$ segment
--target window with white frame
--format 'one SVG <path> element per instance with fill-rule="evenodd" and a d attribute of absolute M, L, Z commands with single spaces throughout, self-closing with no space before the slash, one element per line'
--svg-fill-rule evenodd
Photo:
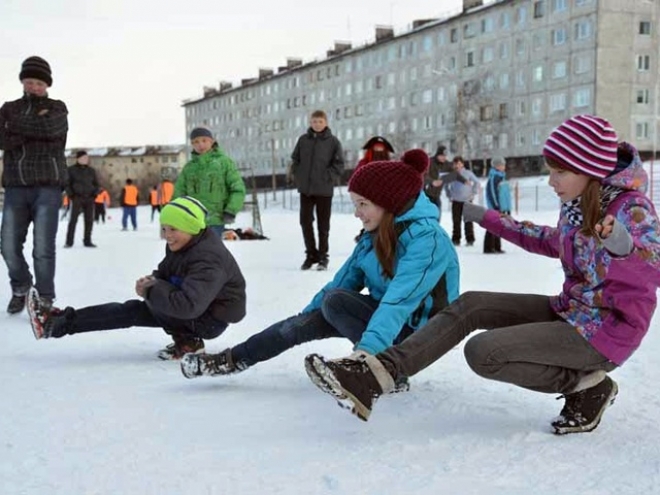
<path fill-rule="evenodd" d="M 567 73 L 567 62 L 564 60 L 560 60 L 553 63 L 552 74 L 552 79 L 558 79 L 566 77 Z"/>
<path fill-rule="evenodd" d="M 543 80 L 543 67 L 544 66 L 540 65 L 533 68 L 533 81 L 536 82 L 542 82 Z"/>
<path fill-rule="evenodd" d="M 487 17 L 481 20 L 481 29 L 484 34 L 493 32 L 494 28 L 494 21 L 492 17 Z"/>
<path fill-rule="evenodd" d="M 387 74 L 387 85 L 390 86 L 394 86 L 396 82 L 396 74 L 392 72 L 391 72 Z"/>
<path fill-rule="evenodd" d="M 541 133 L 538 128 L 537 130 L 536 128 L 532 130 L 531 143 L 531 144 L 536 146 L 541 144 Z"/>
<path fill-rule="evenodd" d="M 410 127 L 413 132 L 416 132 L 418 129 L 418 120 L 417 118 L 413 118 L 410 123 Z"/>
<path fill-rule="evenodd" d="M 439 87 L 437 90 L 437 98 L 438 102 L 443 102 L 445 99 L 445 88 L 443 87 Z"/>
<path fill-rule="evenodd" d="M 357 80 L 359 81 L 356 81 L 354 86 L 355 92 L 356 93 L 362 93 L 363 89 L 363 81 L 361 80 Z"/>
<path fill-rule="evenodd" d="M 516 146 L 519 147 L 524 147 L 525 145 L 525 132 L 521 130 L 516 132 Z"/>
<path fill-rule="evenodd" d="M 640 21 L 639 26 L 639 34 L 642 35 L 650 35 L 651 33 L 651 22 L 649 21 Z"/>
<path fill-rule="evenodd" d="M 345 85 L 345 94 L 346 96 L 350 96 L 352 93 L 352 85 L 350 82 Z"/>
<path fill-rule="evenodd" d="M 345 132 L 345 139 L 348 140 L 352 140 L 353 138 L 353 131 L 351 128 L 347 128 Z"/>
<path fill-rule="evenodd" d="M 520 89 L 526 88 L 525 87 L 525 73 L 524 69 L 521 69 L 517 71 L 516 76 L 516 87 Z"/>
<path fill-rule="evenodd" d="M 509 56 L 510 47 L 509 42 L 506 40 L 499 45 L 499 55 L 500 59 L 507 59 Z"/>
<path fill-rule="evenodd" d="M 637 70 L 641 72 L 649 71 L 650 69 L 650 56 L 648 55 L 638 55 L 637 58 Z"/>
<path fill-rule="evenodd" d="M 474 51 L 469 51 L 466 53 L 465 66 L 468 67 L 473 67 L 475 64 L 474 55 Z"/>
<path fill-rule="evenodd" d="M 591 4 L 593 0 L 575 0 L 575 5 L 578 7 L 585 6 Z"/>
<path fill-rule="evenodd" d="M 521 57 L 525 56 L 525 43 L 524 39 L 519 38 L 515 40 L 515 44 L 516 56 Z"/>
<path fill-rule="evenodd" d="M 542 112 L 542 97 L 534 97 L 532 100 L 531 111 L 532 115 L 536 116 L 540 116 Z"/>
<path fill-rule="evenodd" d="M 500 89 L 507 89 L 509 86 L 509 72 L 505 72 L 500 75 L 499 83 Z"/>
<path fill-rule="evenodd" d="M 637 89 L 636 102 L 639 104 L 648 104 L 650 100 L 650 94 L 649 89 L 639 89 L 638 91 Z"/>
<path fill-rule="evenodd" d="M 587 107 L 591 105 L 591 88 L 581 88 L 576 90 L 573 96 L 573 106 L 576 108 Z"/>
<path fill-rule="evenodd" d="M 575 58 L 574 65 L 574 70 L 575 74 L 583 74 L 591 71 L 591 56 L 587 55 L 580 55 Z"/>
<path fill-rule="evenodd" d="M 488 46 L 484 47 L 482 53 L 482 59 L 483 63 L 488 63 L 494 60 L 494 47 L 491 45 Z"/>
<path fill-rule="evenodd" d="M 575 40 L 583 40 L 588 39 L 591 35 L 591 20 L 581 20 L 575 23 Z"/>
<path fill-rule="evenodd" d="M 562 12 L 567 10 L 567 0 L 552 0 L 552 9 L 553 13 L 555 13 Z"/>
<path fill-rule="evenodd" d="M 358 127 L 356 130 L 356 139 L 363 139 L 364 135 L 364 127 Z"/>
<path fill-rule="evenodd" d="M 504 30 L 508 30 L 510 27 L 510 13 L 507 11 L 505 11 L 501 13 L 500 18 L 499 25 L 500 23 L 500 28 Z"/>
<path fill-rule="evenodd" d="M 547 34 L 543 32 L 535 31 L 532 36 L 532 45 L 534 50 L 538 50 L 544 47 Z"/>
<path fill-rule="evenodd" d="M 525 115 L 526 113 L 526 101 L 524 100 L 520 100 L 516 101 L 516 114 L 521 117 Z"/>
<path fill-rule="evenodd" d="M 637 140 L 638 139 L 649 139 L 650 133 L 649 131 L 650 127 L 648 122 L 638 122 L 635 127 L 636 131 L 635 131 Z"/>
<path fill-rule="evenodd" d="M 564 28 L 558 28 L 560 29 L 556 29 L 552 30 L 552 43 L 555 47 L 556 46 L 562 45 L 566 43 L 567 39 L 566 29 Z"/>
<path fill-rule="evenodd" d="M 422 96 L 422 101 L 424 104 L 428 104 L 432 102 L 433 92 L 433 90 L 429 89 L 423 91 Z"/>
<path fill-rule="evenodd" d="M 484 81 L 484 89 L 487 91 L 491 91 L 494 89 L 495 85 L 495 78 L 492 74 L 488 74 L 490 75 L 487 75 Z"/>
<path fill-rule="evenodd" d="M 545 0 L 538 0 L 534 2 L 534 18 L 541 18 L 544 16 L 545 12 Z"/>
<path fill-rule="evenodd" d="M 464 25 L 463 33 L 465 39 L 473 37 L 476 35 L 476 30 L 475 25 L 473 22 L 469 22 Z"/>
<path fill-rule="evenodd" d="M 527 6 L 523 5 L 521 5 L 517 8 L 516 13 L 516 21 L 517 25 L 521 26 L 525 24 L 527 19 Z"/>
<path fill-rule="evenodd" d="M 444 30 L 439 32 L 437 38 L 437 42 L 438 46 L 444 46 L 446 43 L 446 33 Z"/>
<path fill-rule="evenodd" d="M 430 116 L 425 116 L 424 119 L 424 128 L 425 130 L 429 130 L 433 128 L 433 118 Z"/>
<path fill-rule="evenodd" d="M 422 47 L 423 52 L 427 52 L 431 50 L 433 45 L 433 41 L 431 36 L 429 35 L 428 35 L 423 38 Z"/>
<path fill-rule="evenodd" d="M 392 134 L 396 132 L 396 122 L 392 121 L 388 123 L 388 131 L 391 135 Z"/>
<path fill-rule="evenodd" d="M 410 70 L 410 79 L 411 81 L 415 81 L 417 78 L 417 67 L 412 67 Z"/>
<path fill-rule="evenodd" d="M 388 98 L 387 103 L 387 108 L 390 110 L 392 110 L 396 108 L 396 97 L 392 96 Z"/>
<path fill-rule="evenodd" d="M 508 134 L 506 133 L 500 133 L 498 139 L 498 144 L 500 149 L 504 149 L 508 148 Z"/>
<path fill-rule="evenodd" d="M 557 112 L 565 110 L 566 106 L 566 94 L 562 92 L 563 93 L 556 93 L 550 96 L 550 112 Z"/>
<path fill-rule="evenodd" d="M 492 147 L 493 142 L 493 138 L 492 134 L 482 134 L 481 137 L 481 144 L 482 148 L 489 149 L 493 148 Z"/>

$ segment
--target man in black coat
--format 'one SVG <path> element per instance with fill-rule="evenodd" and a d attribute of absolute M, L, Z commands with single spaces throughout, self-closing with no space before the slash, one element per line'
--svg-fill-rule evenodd
<path fill-rule="evenodd" d="M 68 227 L 65 247 L 69 248 L 73 246 L 75 233 L 78 217 L 82 211 L 84 219 L 84 232 L 83 243 L 85 247 L 97 247 L 92 242 L 91 237 L 94 219 L 95 199 L 98 193 L 99 188 L 96 171 L 89 166 L 89 157 L 86 151 L 78 151 L 76 155 L 76 163 L 72 166 L 68 168 L 68 184 L 66 190 L 68 196 L 71 203 L 71 212 Z"/>
<path fill-rule="evenodd" d="M 329 236 L 332 199 L 335 184 L 341 176 L 344 169 L 344 159 L 342 147 L 338 138 L 333 135 L 327 124 L 327 115 L 321 110 L 315 110 L 311 116 L 310 128 L 298 140 L 292 155 L 292 165 L 291 169 L 300 197 L 300 220 L 306 251 L 306 258 L 300 269 L 308 270 L 317 262 L 319 271 L 328 267 Z M 318 249 L 314 233 L 314 209 L 316 209 L 318 236 Z"/>

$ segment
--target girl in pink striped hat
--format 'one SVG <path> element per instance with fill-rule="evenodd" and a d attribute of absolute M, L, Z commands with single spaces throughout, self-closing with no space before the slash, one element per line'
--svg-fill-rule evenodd
<path fill-rule="evenodd" d="M 488 329 L 470 339 L 463 348 L 468 364 L 478 375 L 540 392 L 559 394 L 566 400 L 560 416 L 550 423 L 557 434 L 591 431 L 597 427 L 604 411 L 614 401 L 619 386 L 607 375 L 624 363 L 638 347 L 647 331 L 656 306 L 656 291 L 660 284 L 660 224 L 652 204 L 645 194 L 648 180 L 636 149 L 630 144 L 618 142 L 616 132 L 604 118 L 578 114 L 552 130 L 542 152 L 550 171 L 549 182 L 562 203 L 557 226 L 541 226 L 517 220 L 466 202 L 463 214 L 466 221 L 475 221 L 492 233 L 531 252 L 560 259 L 565 275 L 563 287 L 557 296 L 483 292 L 467 292 L 431 319 L 409 339 L 376 355 L 354 355 L 344 360 L 328 360 L 315 354 L 306 358 L 307 373 L 318 387 L 341 401 L 351 401 L 353 412 L 366 421 L 376 398 L 390 390 L 399 375 L 412 376 L 437 360 L 475 329 Z"/>

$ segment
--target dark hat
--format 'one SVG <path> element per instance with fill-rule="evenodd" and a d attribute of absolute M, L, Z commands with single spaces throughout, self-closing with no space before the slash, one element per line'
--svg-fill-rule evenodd
<path fill-rule="evenodd" d="M 190 139 L 191 141 L 198 137 L 207 137 L 213 139 L 213 135 L 211 131 L 209 129 L 202 127 L 197 127 L 192 130 L 190 134 Z"/>
<path fill-rule="evenodd" d="M 429 164 L 428 154 L 420 149 L 413 149 L 404 153 L 400 161 L 376 161 L 365 164 L 356 169 L 349 181 L 348 190 L 360 195 L 394 214 L 399 214 L 410 200 L 417 197 L 422 190 L 423 178 Z"/>
<path fill-rule="evenodd" d="M 445 155 L 446 153 L 446 147 L 443 145 L 438 145 L 437 150 L 436 148 L 435 156 L 441 155 Z"/>
<path fill-rule="evenodd" d="M 577 173 L 601 179 L 606 177 L 614 171 L 617 165 L 617 157 L 618 139 L 615 130 L 608 121 L 600 117 L 584 114 L 571 117 L 553 130 L 544 145 L 543 154 L 545 158 L 553 161 L 565 168 Z"/>
<path fill-rule="evenodd" d="M 48 85 L 49 87 L 52 86 L 52 75 L 50 66 L 48 62 L 42 58 L 37 56 L 33 56 L 26 59 L 22 64 L 21 71 L 18 78 L 22 81 L 22 80 L 30 78 L 42 81 Z"/>
<path fill-rule="evenodd" d="M 88 155 L 88 153 L 86 151 L 82 150 L 76 152 L 76 158 L 79 158 Z"/>
<path fill-rule="evenodd" d="M 394 153 L 393 147 L 389 141 L 383 137 L 379 136 L 374 136 L 367 141 L 362 148 L 362 149 L 366 150 L 372 148 L 376 144 L 383 144 L 389 152 Z"/>

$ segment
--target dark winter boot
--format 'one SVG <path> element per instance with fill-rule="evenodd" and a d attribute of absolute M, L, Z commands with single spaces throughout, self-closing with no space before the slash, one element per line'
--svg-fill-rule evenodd
<path fill-rule="evenodd" d="M 158 352 L 158 358 L 164 360 L 180 360 L 185 354 L 192 353 L 203 353 L 205 348 L 203 340 L 198 337 L 175 335 L 172 336 L 174 342 Z"/>
<path fill-rule="evenodd" d="M 305 359 L 305 367 L 309 377 L 320 390 L 333 396 L 338 402 L 341 407 L 348 409 L 362 420 L 367 421 L 370 415 L 374 404 L 381 395 L 392 392 L 395 387 L 394 380 L 380 361 L 375 357 L 362 352 L 358 352 L 347 358 L 335 360 L 328 360 L 317 354 L 308 355 Z"/>
<path fill-rule="evenodd" d="M 322 271 L 327 270 L 329 262 L 329 260 L 327 256 L 323 256 L 319 259 L 318 263 L 317 268 L 318 271 Z"/>
<path fill-rule="evenodd" d="M 551 423 L 555 433 L 559 435 L 571 433 L 588 432 L 592 431 L 597 427 L 606 408 L 613 403 L 618 392 L 618 386 L 610 377 L 606 377 L 596 385 L 589 388 L 562 396 L 566 400 L 558 418 Z"/>
<path fill-rule="evenodd" d="M 318 262 L 317 258 L 312 256 L 308 255 L 305 260 L 301 266 L 301 270 L 307 270 L 311 269 L 312 266 Z"/>
<path fill-rule="evenodd" d="M 231 353 L 231 349 L 227 349 L 217 354 L 186 354 L 181 360 L 181 370 L 183 375 L 189 379 L 201 376 L 209 376 L 226 375 L 240 372 L 248 368 L 245 366 L 240 366 L 234 363 Z"/>
<path fill-rule="evenodd" d="M 26 306 L 26 294 L 13 294 L 8 304 L 7 309 L 7 314 L 17 314 L 22 312 Z"/>

